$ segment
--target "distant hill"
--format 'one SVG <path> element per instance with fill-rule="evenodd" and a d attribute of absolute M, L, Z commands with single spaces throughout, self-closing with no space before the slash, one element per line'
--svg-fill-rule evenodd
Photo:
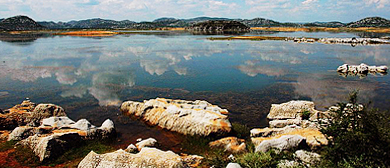
<path fill-rule="evenodd" d="M 261 18 L 254 18 L 254 19 L 247 20 L 249 19 L 242 20 L 238 19 L 236 21 L 242 22 L 244 24 L 250 27 L 301 27 L 301 25 L 296 23 L 283 23 L 267 19 Z"/>
<path fill-rule="evenodd" d="M 16 16 L 1 20 L 0 23 L 0 29 L 9 31 L 22 30 L 41 30 L 46 29 L 45 27 L 39 24 L 32 19 L 26 16 L 24 16 L 18 15 L 20 16 Z"/>
<path fill-rule="evenodd" d="M 38 30 L 47 28 L 50 29 L 153 29 L 165 27 L 190 27 L 195 24 L 207 21 L 236 21 L 250 27 L 336 27 L 386 27 L 390 27 L 390 21 L 386 19 L 378 17 L 368 17 L 358 21 L 349 23 L 348 24 L 336 21 L 330 22 L 295 23 L 284 23 L 264 18 L 244 19 L 234 19 L 214 17 L 199 17 L 187 19 L 167 18 L 168 17 L 159 18 L 150 22 L 136 22 L 127 20 L 119 21 L 98 18 L 75 21 L 63 22 L 43 21 L 38 23 L 26 16 L 17 16 L 5 19 L 0 19 L 0 30 Z"/>
<path fill-rule="evenodd" d="M 386 19 L 379 17 L 369 17 L 362 19 L 358 21 L 349 23 L 345 26 L 351 28 L 364 27 L 390 27 L 390 21 Z"/>
<path fill-rule="evenodd" d="M 238 21 L 226 20 L 210 20 L 208 21 L 200 22 L 195 24 L 190 27 L 191 30 L 198 31 L 247 31 L 251 28 Z"/>
<path fill-rule="evenodd" d="M 307 23 L 303 24 L 303 26 L 308 27 L 327 27 L 334 28 L 343 27 L 347 24 L 340 22 L 334 21 L 332 22 L 317 22 Z"/>
<path fill-rule="evenodd" d="M 49 28 L 50 29 L 63 29 L 67 28 L 67 29 L 71 28 L 74 29 L 87 28 L 108 29 L 125 28 L 130 27 L 136 23 L 132 21 L 127 20 L 119 21 L 109 20 L 97 18 L 92 19 L 82 20 L 78 21 L 62 22 L 54 23 L 56 22 L 39 22 L 40 24 L 45 26 Z"/>

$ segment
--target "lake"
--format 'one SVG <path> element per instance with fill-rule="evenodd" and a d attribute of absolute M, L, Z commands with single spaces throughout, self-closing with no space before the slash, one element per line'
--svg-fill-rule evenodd
<path fill-rule="evenodd" d="M 140 101 L 158 97 L 192 100 L 201 99 L 228 109 L 230 121 L 245 124 L 251 127 L 267 127 L 266 117 L 272 104 L 285 102 L 298 99 L 314 101 L 317 109 L 323 110 L 339 101 L 345 101 L 349 92 L 353 90 L 359 90 L 361 103 L 373 102 L 372 106 L 385 110 L 390 109 L 390 76 L 378 74 L 360 78 L 356 76 L 341 77 L 336 71 L 337 67 L 345 63 L 355 65 L 362 63 L 370 65 L 383 65 L 390 66 L 390 45 L 355 46 L 338 44 L 302 43 L 295 43 L 291 41 L 246 41 L 242 40 L 222 41 L 207 40 L 208 37 L 219 37 L 224 35 L 194 35 L 184 32 L 169 32 L 165 31 L 141 32 L 133 34 L 119 35 L 108 37 L 82 37 L 39 35 L 32 37 L 20 37 L 16 40 L 5 37 L 0 37 L 0 109 L 7 109 L 27 98 L 36 103 L 53 103 L 63 107 L 71 119 L 76 120 L 83 118 L 98 126 L 107 118 L 112 119 L 119 133 L 118 145 L 126 146 L 139 138 L 153 137 L 164 144 L 165 148 L 179 148 L 181 135 L 157 128 L 148 126 L 143 122 L 124 115 L 119 110 L 119 105 L 126 100 Z M 323 32 L 306 33 L 302 32 L 252 32 L 246 35 L 264 35 L 290 37 L 352 37 L 371 36 L 376 34 L 329 33 Z"/>

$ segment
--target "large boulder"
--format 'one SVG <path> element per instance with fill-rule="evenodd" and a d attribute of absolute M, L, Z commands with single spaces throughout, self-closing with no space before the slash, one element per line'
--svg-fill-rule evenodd
<path fill-rule="evenodd" d="M 18 104 L 11 108 L 3 111 L 3 114 L 0 114 L 0 130 L 12 130 L 17 127 L 19 126 L 23 126 L 29 123 L 30 121 L 31 113 L 34 109 L 36 105 L 36 104 L 30 101 L 31 100 L 26 100 L 19 104 Z"/>
<path fill-rule="evenodd" d="M 271 120 L 278 119 L 293 119 L 300 118 L 304 112 L 309 112 L 310 114 L 314 114 L 318 112 L 319 111 L 315 110 L 315 106 L 313 102 L 307 101 L 298 100 L 296 101 L 291 101 L 286 103 L 278 104 L 272 104 L 270 112 L 267 116 L 267 118 Z"/>
<path fill-rule="evenodd" d="M 32 114 L 30 119 L 31 121 L 29 124 L 29 125 L 34 126 L 39 126 L 42 119 L 48 118 L 54 116 L 66 116 L 66 114 L 63 108 L 57 105 L 53 104 L 38 104 L 34 109 L 31 114 Z"/>
<path fill-rule="evenodd" d="M 71 132 L 67 132 L 69 133 L 56 133 L 49 136 L 43 136 L 41 137 L 37 135 L 31 136 L 26 139 L 19 142 L 18 144 L 30 147 L 33 151 L 40 159 L 40 161 L 45 161 L 60 156 L 68 150 L 74 147 L 76 147 L 80 145 L 82 141 L 81 136 L 77 133 Z"/>
<path fill-rule="evenodd" d="M 215 148 L 222 148 L 226 151 L 228 152 L 237 153 L 246 151 L 246 147 L 245 140 L 243 139 L 239 139 L 236 137 L 227 137 L 214 141 L 210 142 L 209 145 L 210 147 Z"/>
<path fill-rule="evenodd" d="M 139 153 L 135 154 L 128 153 L 120 149 L 120 150 L 111 153 L 101 154 L 97 154 L 92 151 L 79 163 L 78 168 L 105 168 L 109 167 L 116 168 L 129 168 L 142 167 L 165 168 L 182 168 L 191 166 L 186 161 L 190 160 L 193 161 L 198 159 L 201 157 L 197 156 L 191 157 L 194 159 L 188 159 L 192 156 L 184 156 L 182 157 L 176 154 L 171 151 L 164 151 L 154 148 L 143 147 Z"/>
<path fill-rule="evenodd" d="M 231 124 L 228 119 L 228 111 L 205 101 L 198 100 L 194 101 L 174 100 L 170 99 L 159 98 L 155 99 L 151 99 L 143 102 L 136 102 L 130 101 L 124 102 L 121 106 L 121 111 L 129 115 L 138 117 L 148 122 L 149 124 L 158 126 L 169 130 L 178 132 L 183 134 L 207 136 L 213 133 L 219 134 L 223 134 L 231 131 Z"/>
<path fill-rule="evenodd" d="M 303 137 L 299 135 L 284 135 L 279 138 L 267 140 L 262 141 L 261 143 L 256 146 L 255 151 L 256 152 L 266 152 L 270 150 L 271 149 L 275 149 L 277 153 L 278 152 L 286 150 L 288 150 L 303 147 L 305 146 L 306 139 Z"/>

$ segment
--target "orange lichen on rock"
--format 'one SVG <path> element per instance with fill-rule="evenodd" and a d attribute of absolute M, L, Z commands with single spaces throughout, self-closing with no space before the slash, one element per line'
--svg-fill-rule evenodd
<path fill-rule="evenodd" d="M 244 139 L 239 139 L 236 137 L 226 137 L 209 143 L 209 146 L 215 148 L 224 148 L 225 150 L 226 151 L 236 153 L 243 152 L 246 150 L 246 146 L 245 141 Z"/>

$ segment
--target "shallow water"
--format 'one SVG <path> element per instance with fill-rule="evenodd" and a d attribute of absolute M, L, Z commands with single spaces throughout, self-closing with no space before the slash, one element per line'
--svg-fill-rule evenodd
<path fill-rule="evenodd" d="M 231 121 L 246 124 L 252 127 L 263 127 L 267 125 L 265 118 L 272 103 L 280 103 L 295 99 L 314 100 L 318 109 L 325 109 L 339 101 L 345 100 L 348 92 L 358 88 L 362 102 L 374 101 L 373 105 L 384 110 L 390 109 L 390 75 L 369 75 L 362 79 L 354 76 L 344 77 L 337 75 L 336 68 L 344 63 L 351 64 L 385 65 L 390 66 L 390 45 L 365 46 L 333 45 L 314 43 L 296 43 L 289 41 L 212 41 L 205 39 L 213 35 L 193 35 L 186 33 L 159 32 L 147 34 L 117 35 L 112 37 L 96 38 L 61 36 L 35 36 L 31 39 L 17 40 L 1 40 L 0 45 L 0 108 L 5 109 L 19 103 L 27 97 L 36 103 L 49 102 L 63 106 L 71 119 L 77 120 L 83 118 L 90 120 L 95 125 L 100 125 L 107 117 L 113 120 L 120 134 L 120 144 L 134 143 L 137 138 L 153 137 L 165 143 L 167 148 L 178 147 L 181 135 L 157 128 L 147 126 L 142 122 L 121 114 L 118 105 L 125 100 L 133 100 L 140 101 L 151 98 L 162 97 L 192 100 L 203 99 L 227 109 L 231 112 L 230 117 Z M 360 34 L 340 33 L 325 33 L 285 32 L 268 34 L 274 36 L 299 37 L 358 37 Z M 247 35 L 254 35 L 260 33 L 252 32 Z"/>

